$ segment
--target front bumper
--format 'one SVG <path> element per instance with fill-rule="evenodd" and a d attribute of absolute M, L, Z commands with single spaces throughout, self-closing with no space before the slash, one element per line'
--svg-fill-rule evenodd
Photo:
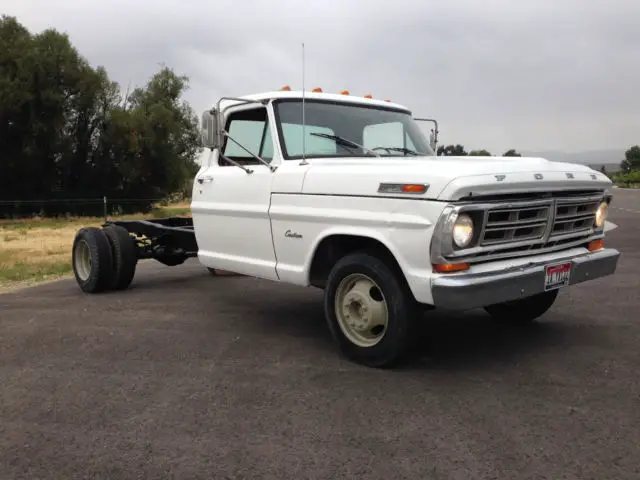
<path fill-rule="evenodd" d="M 613 274 L 615 272 L 620 254 L 616 249 L 606 248 L 598 251 L 541 261 L 536 261 L 508 269 L 499 269 L 477 273 L 468 273 L 444 274 L 431 280 L 432 295 L 435 306 L 449 309 L 464 310 L 486 306 L 535 295 L 544 291 L 545 265 L 567 262 L 572 264 L 568 285 L 573 285 Z"/>

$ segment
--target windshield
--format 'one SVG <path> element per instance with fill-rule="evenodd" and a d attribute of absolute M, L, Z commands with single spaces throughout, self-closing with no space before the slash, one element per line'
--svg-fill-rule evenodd
<path fill-rule="evenodd" d="M 419 155 L 435 155 L 423 133 L 407 111 L 356 104 L 317 100 L 305 100 L 305 126 L 304 149 L 307 157 L 329 158 L 355 155 L 373 157 L 372 152 L 382 157 L 397 157 L 410 158 Z M 285 159 L 299 159 L 303 157 L 302 99 L 281 99 L 274 102 L 274 106 L 279 134 Z M 353 147 L 355 144 L 365 148 Z"/>

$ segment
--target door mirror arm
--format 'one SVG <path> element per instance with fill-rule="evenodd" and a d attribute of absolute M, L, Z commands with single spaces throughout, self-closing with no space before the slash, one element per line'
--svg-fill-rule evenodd
<path fill-rule="evenodd" d="M 237 141 L 231 137 L 227 131 L 223 129 L 222 132 L 223 136 L 224 136 L 233 142 L 259 162 L 269 168 L 271 172 L 275 172 L 277 167 L 264 160 L 264 159 L 250 151 Z M 223 156 L 223 158 L 228 159 Z"/>

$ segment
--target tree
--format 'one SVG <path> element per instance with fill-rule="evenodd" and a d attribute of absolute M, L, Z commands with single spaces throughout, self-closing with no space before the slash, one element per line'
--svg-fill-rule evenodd
<path fill-rule="evenodd" d="M 491 156 L 491 153 L 488 151 L 484 149 L 480 150 L 473 150 L 467 155 L 472 156 Z"/>
<path fill-rule="evenodd" d="M 101 213 L 102 205 L 98 202 L 93 211 L 76 212 L 68 205 L 54 204 L 55 199 L 110 197 L 115 198 L 146 198 L 146 202 L 117 205 L 121 211 L 146 210 L 151 207 L 151 200 L 160 199 L 185 188 L 197 170 L 195 157 L 200 147 L 197 118 L 189 105 L 180 99 L 188 85 L 188 78 L 174 73 L 171 69 L 164 67 L 142 88 L 136 88 L 132 94 L 123 98 L 118 84 L 110 80 L 105 69 L 101 67 L 93 68 L 73 46 L 68 36 L 50 28 L 33 35 L 13 17 L 1 16 L 0 21 L 0 149 L 2 156 L 0 163 L 0 200 L 30 200 L 29 206 L 19 210 L 3 206 L 0 215 L 34 213 L 45 207 L 45 213 Z"/>
<path fill-rule="evenodd" d="M 504 153 L 503 156 L 506 157 L 519 157 L 523 156 L 514 149 L 510 149 Z"/>
<path fill-rule="evenodd" d="M 640 146 L 636 145 L 629 148 L 625 153 L 625 159 L 621 163 L 621 171 L 626 174 L 627 174 L 633 170 L 640 170 Z"/>
<path fill-rule="evenodd" d="M 465 156 L 468 154 L 465 150 L 463 145 L 458 144 L 452 145 L 442 146 L 438 147 L 437 156 Z"/>

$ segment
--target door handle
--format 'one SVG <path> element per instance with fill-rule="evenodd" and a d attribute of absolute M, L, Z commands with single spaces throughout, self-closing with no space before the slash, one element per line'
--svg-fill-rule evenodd
<path fill-rule="evenodd" d="M 210 183 L 214 180 L 213 176 L 207 175 L 197 178 L 198 183 L 202 184 L 206 183 Z"/>

